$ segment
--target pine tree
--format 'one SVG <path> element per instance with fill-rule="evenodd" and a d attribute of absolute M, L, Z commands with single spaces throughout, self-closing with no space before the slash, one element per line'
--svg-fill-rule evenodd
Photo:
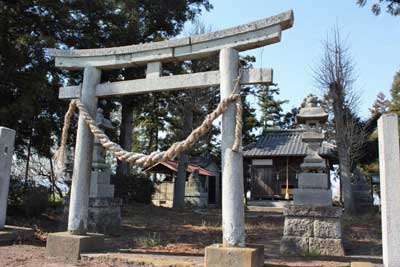
<path fill-rule="evenodd" d="M 258 97 L 262 115 L 261 118 L 261 124 L 264 129 L 278 127 L 282 127 L 284 123 L 283 120 L 284 115 L 282 105 L 288 102 L 288 100 L 278 100 L 274 97 L 280 94 L 279 88 L 274 86 L 261 86 L 258 92 Z"/>
<path fill-rule="evenodd" d="M 389 109 L 391 103 L 390 102 L 382 92 L 380 92 L 377 94 L 377 98 L 374 103 L 372 107 L 372 108 L 369 109 L 370 112 L 372 117 L 378 114 L 382 114 L 386 113 Z"/>
<path fill-rule="evenodd" d="M 399 116 L 400 114 L 400 71 L 397 71 L 395 75 L 393 81 L 392 86 L 390 91 L 392 100 L 391 99 L 390 109 L 389 107 L 390 112 L 393 112 L 398 114 Z"/>

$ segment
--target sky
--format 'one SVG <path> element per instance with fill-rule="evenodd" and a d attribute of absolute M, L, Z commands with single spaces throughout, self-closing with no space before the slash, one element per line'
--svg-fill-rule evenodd
<path fill-rule="evenodd" d="M 213 30 L 219 30 L 235 26 L 271 16 L 292 9 L 294 13 L 294 27 L 282 32 L 281 42 L 261 48 L 243 52 L 240 55 L 252 55 L 256 57 L 255 67 L 272 67 L 274 71 L 274 82 L 278 84 L 281 92 L 279 98 L 290 100 L 284 107 L 286 111 L 299 106 L 304 97 L 311 93 L 321 95 L 320 91 L 312 77 L 312 69 L 319 61 L 322 51 L 322 43 L 335 25 L 339 26 L 342 35 L 346 41 L 356 66 L 356 81 L 355 88 L 360 96 L 359 114 L 364 118 L 369 117 L 369 110 L 379 92 L 383 92 L 388 97 L 394 74 L 400 69 L 400 16 L 394 17 L 384 12 L 376 17 L 370 10 L 370 5 L 360 9 L 355 0 L 336 0 L 332 1 L 296 0 L 210 0 L 214 8 L 209 12 L 204 12 L 199 19 Z"/>

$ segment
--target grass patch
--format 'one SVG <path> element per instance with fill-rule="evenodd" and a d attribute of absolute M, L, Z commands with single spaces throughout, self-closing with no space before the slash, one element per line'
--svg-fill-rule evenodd
<path fill-rule="evenodd" d="M 146 236 L 142 236 L 135 239 L 134 240 L 134 244 L 135 246 L 144 247 L 153 247 L 161 244 L 161 238 L 159 233 L 153 232 L 154 233 L 150 233 Z"/>

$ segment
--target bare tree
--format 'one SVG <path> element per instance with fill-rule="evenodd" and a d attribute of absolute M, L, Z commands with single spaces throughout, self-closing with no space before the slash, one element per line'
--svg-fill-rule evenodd
<path fill-rule="evenodd" d="M 341 191 L 343 198 L 346 212 L 352 212 L 354 206 L 353 195 L 351 185 L 351 173 L 358 161 L 363 156 L 364 150 L 363 150 L 366 138 L 360 121 L 356 114 L 357 100 L 359 99 L 353 87 L 355 79 L 354 67 L 354 63 L 348 48 L 341 38 L 339 28 L 335 27 L 330 35 L 324 43 L 323 52 L 320 63 L 314 70 L 314 78 L 326 97 L 329 107 L 332 111 L 334 118 L 333 122 L 335 131 L 334 136 L 338 151 L 339 162 L 341 183 Z"/>

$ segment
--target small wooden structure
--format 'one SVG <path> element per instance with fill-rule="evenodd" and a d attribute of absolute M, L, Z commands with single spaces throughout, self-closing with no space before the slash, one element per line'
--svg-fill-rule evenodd
<path fill-rule="evenodd" d="M 300 129 L 290 130 L 266 130 L 256 141 L 244 147 L 243 156 L 244 154 L 244 172 L 245 188 L 246 192 L 250 192 L 250 197 L 252 200 L 265 199 L 291 199 L 293 195 L 293 189 L 297 188 L 298 182 L 297 183 L 298 175 L 301 171 L 300 166 L 308 150 L 308 145 L 302 141 L 302 133 L 305 131 Z M 319 151 L 319 155 L 325 159 L 327 163 L 326 167 L 328 172 L 334 162 L 336 161 L 334 153 L 333 146 L 324 142 Z"/>
<path fill-rule="evenodd" d="M 215 206 L 219 206 L 221 197 L 220 192 L 220 170 L 215 162 L 202 157 L 197 157 L 190 160 L 186 170 L 187 173 L 185 191 L 185 202 L 194 206 L 204 207 Z M 155 192 L 152 198 L 152 203 L 157 206 L 172 207 L 174 194 L 174 183 L 178 170 L 178 162 L 174 161 L 170 161 L 166 162 L 161 162 L 154 165 L 145 170 L 147 172 L 151 172 L 157 174 L 156 179 Z"/>

